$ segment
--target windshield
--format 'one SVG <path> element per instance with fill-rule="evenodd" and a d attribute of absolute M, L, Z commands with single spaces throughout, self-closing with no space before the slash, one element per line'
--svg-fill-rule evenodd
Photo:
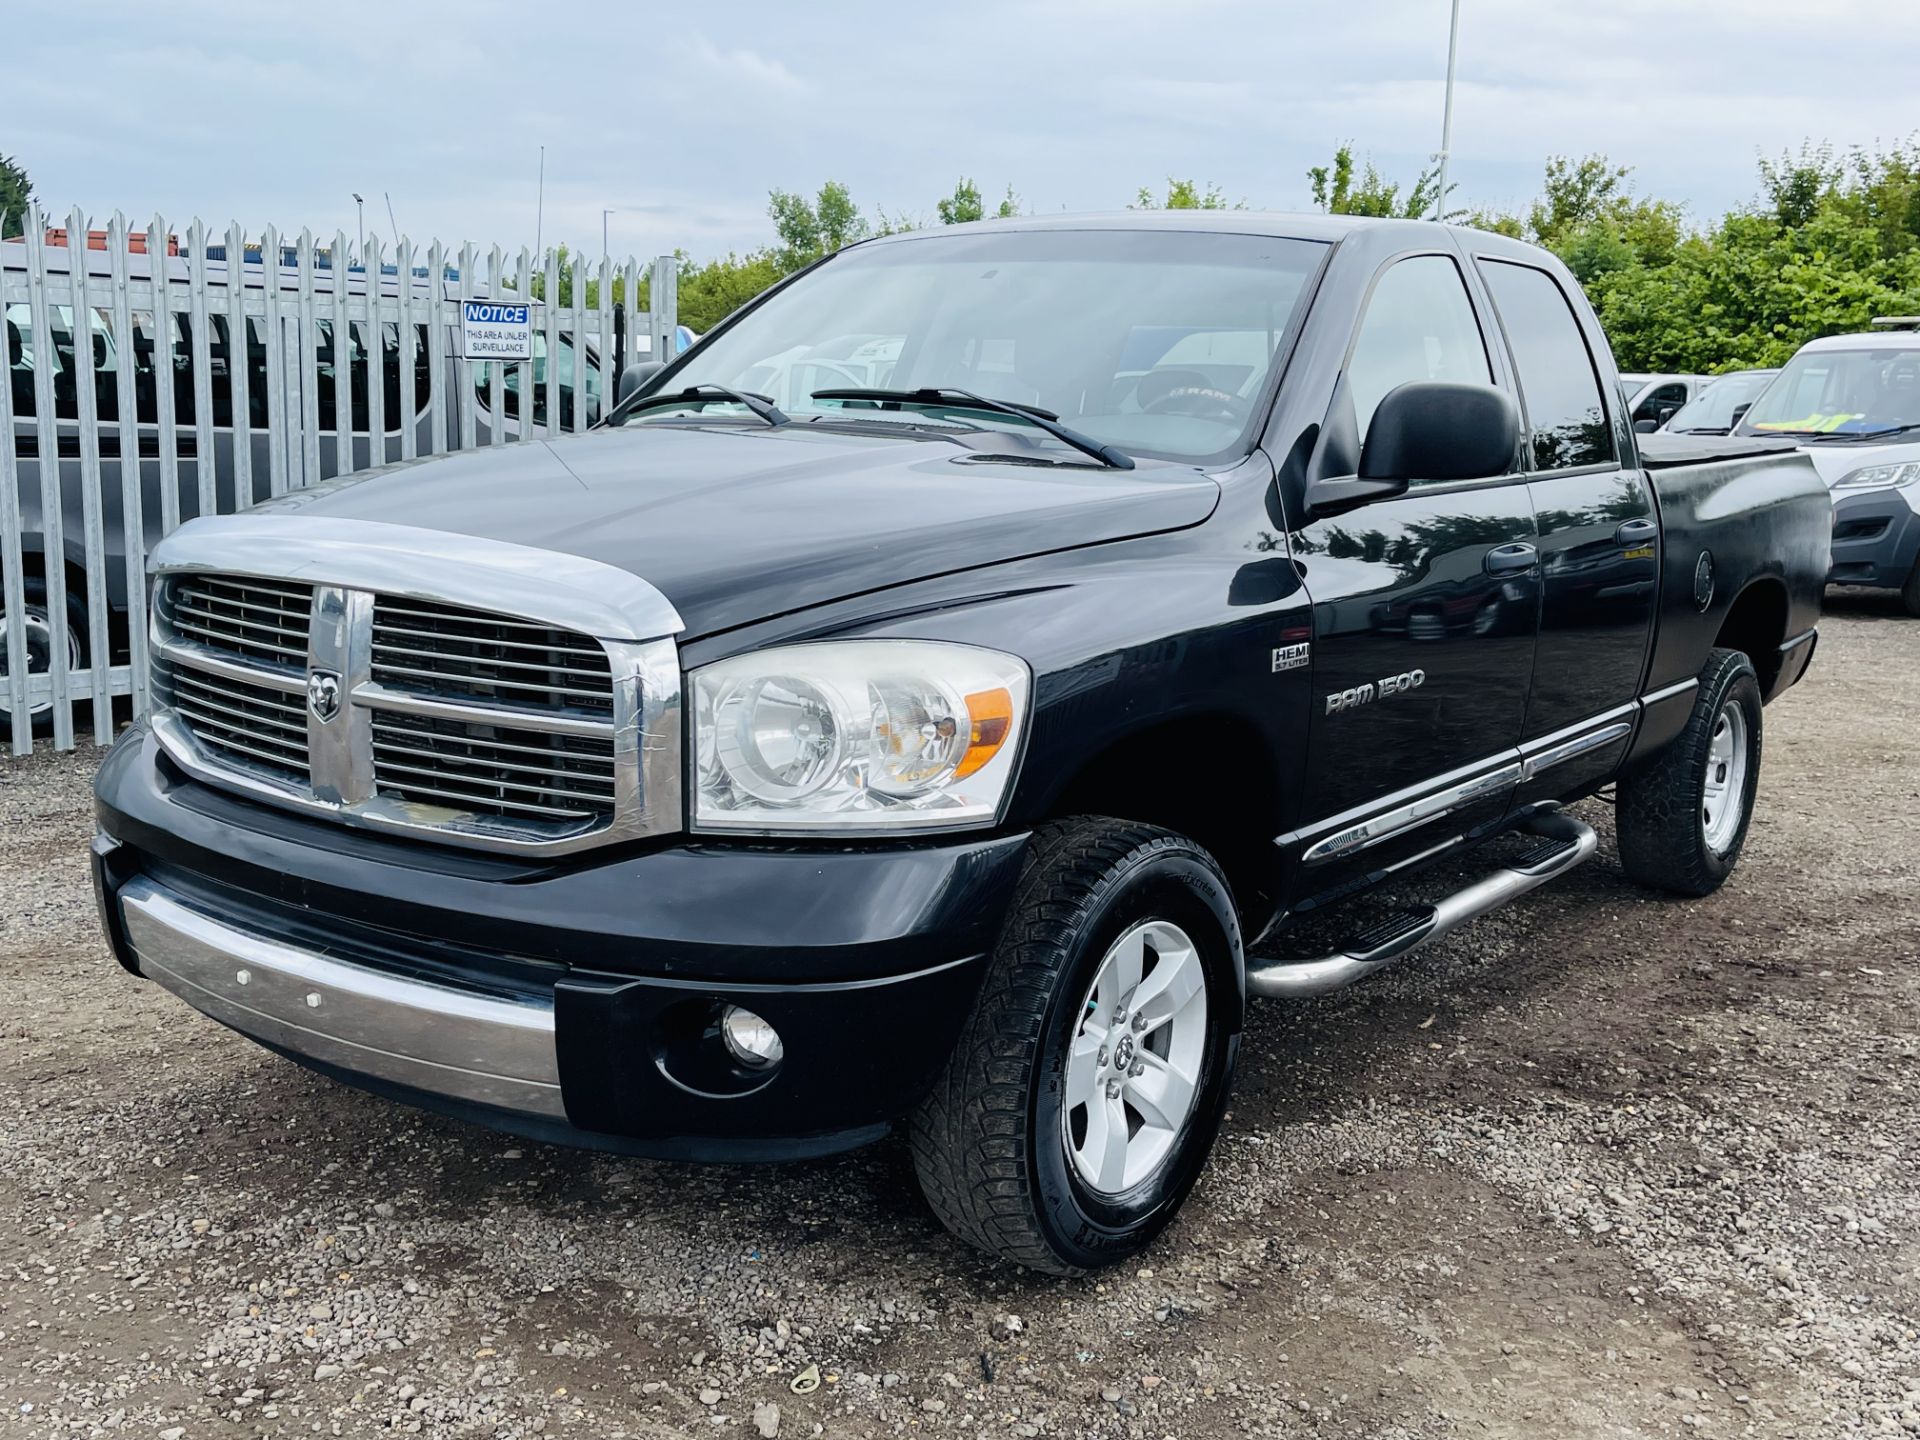
<path fill-rule="evenodd" d="M 1187 232 L 1058 230 L 949 235 L 856 247 L 804 276 L 706 342 L 656 388 L 666 395 L 706 383 L 764 395 L 795 421 L 1022 431 L 1041 439 L 1026 420 L 952 404 L 883 408 L 869 399 L 813 399 L 816 391 L 860 388 L 959 390 L 1044 410 L 1087 438 L 1130 452 L 1194 461 L 1224 457 L 1243 445 L 1278 347 L 1308 279 L 1325 251 L 1317 241 Z M 745 417 L 737 403 L 711 398 L 639 411 L 634 422 L 685 417 L 689 410 Z"/>
<path fill-rule="evenodd" d="M 1743 433 L 1781 434 L 1812 438 L 1867 434 L 1920 423 L 1920 348 L 1805 349 L 1795 356 L 1747 414 L 1741 428 Z"/>
<path fill-rule="evenodd" d="M 1752 402 L 1765 390 L 1778 371 L 1766 370 L 1730 373 L 1715 379 L 1700 393 L 1674 414 L 1665 428 L 1674 432 L 1706 431 L 1720 433 L 1728 432 L 1736 421 L 1735 411 Z"/>

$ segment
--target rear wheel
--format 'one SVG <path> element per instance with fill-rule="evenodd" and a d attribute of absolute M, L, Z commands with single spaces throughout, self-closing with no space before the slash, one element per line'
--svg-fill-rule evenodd
<path fill-rule="evenodd" d="M 949 1229 L 988 1253 L 1053 1274 L 1079 1273 L 1136 1254 L 1170 1221 L 1200 1173 L 1218 1128 L 1237 1052 L 1243 1004 L 1240 936 L 1227 884 L 1211 857 L 1191 840 L 1154 827 L 1105 819 L 1078 819 L 1045 826 L 1035 835 L 1013 906 L 974 1007 L 937 1086 L 912 1117 L 915 1166 L 929 1203 Z"/>
<path fill-rule="evenodd" d="M 1617 825 L 1621 861 L 1628 874 L 1640 883 L 1684 895 L 1703 896 L 1718 888 L 1736 865 L 1750 823 L 1761 759 L 1762 701 L 1758 679 L 1748 655 L 1731 649 L 1715 649 L 1701 673 L 1694 709 L 1684 730 L 1650 765 L 1622 780 L 1618 790 Z"/>
<path fill-rule="evenodd" d="M 64 650 L 69 672 L 85 668 L 87 623 L 84 603 L 69 591 L 63 615 L 55 615 L 50 606 L 44 577 L 31 575 L 24 578 L 23 628 L 25 637 L 24 669 L 29 677 L 50 675 L 56 650 Z M 0 593 L 0 736 L 11 736 L 14 718 L 11 712 L 8 631 L 10 627 L 4 597 Z M 50 698 L 29 702 L 27 718 L 36 731 L 51 726 L 53 704 Z"/>

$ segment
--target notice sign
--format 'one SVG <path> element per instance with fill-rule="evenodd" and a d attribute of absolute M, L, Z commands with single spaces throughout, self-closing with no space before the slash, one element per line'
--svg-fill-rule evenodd
<path fill-rule="evenodd" d="M 532 358 L 532 306 L 525 304 L 506 304 L 492 301 L 464 300 L 462 304 L 462 358 L 469 360 L 524 360 Z"/>

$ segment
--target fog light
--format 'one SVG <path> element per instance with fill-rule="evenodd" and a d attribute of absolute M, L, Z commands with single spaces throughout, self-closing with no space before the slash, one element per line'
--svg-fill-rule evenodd
<path fill-rule="evenodd" d="M 720 1027 L 725 1046 L 735 1060 L 749 1069 L 764 1070 L 778 1064 L 783 1056 L 784 1046 L 774 1027 L 762 1017 L 742 1007 L 727 1005 L 721 1013 Z"/>

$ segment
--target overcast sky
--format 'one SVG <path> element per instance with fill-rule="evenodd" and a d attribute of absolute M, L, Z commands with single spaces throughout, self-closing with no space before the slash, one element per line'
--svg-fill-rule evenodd
<path fill-rule="evenodd" d="M 1390 175 L 1410 178 L 1439 146 L 1449 0 L 994 0 L 929 5 L 900 0 L 743 0 L 701 5 L 552 5 L 483 0 L 3 0 L 0 27 L 0 149 L 26 165 L 46 208 L 186 220 L 354 232 L 353 190 L 366 195 L 368 232 L 390 235 L 383 192 L 409 235 L 519 246 L 534 240 L 539 146 L 546 145 L 545 235 L 597 254 L 604 206 L 615 253 L 686 249 L 698 257 L 768 242 L 767 191 L 844 180 L 863 208 L 923 219 L 963 173 L 996 198 L 1009 183 L 1033 212 L 1119 208 L 1143 185 L 1189 176 L 1259 208 L 1307 208 L 1306 170 L 1348 139 Z M 1916 131 L 1920 2 L 1885 0 L 1463 0 L 1452 172 L 1456 205 L 1520 207 L 1534 192 L 1546 156 L 1599 151 L 1633 168 L 1641 191 L 1683 200 L 1706 221 L 1755 194 L 1756 158 L 1824 138 L 1840 146 L 1899 140 Z"/>

